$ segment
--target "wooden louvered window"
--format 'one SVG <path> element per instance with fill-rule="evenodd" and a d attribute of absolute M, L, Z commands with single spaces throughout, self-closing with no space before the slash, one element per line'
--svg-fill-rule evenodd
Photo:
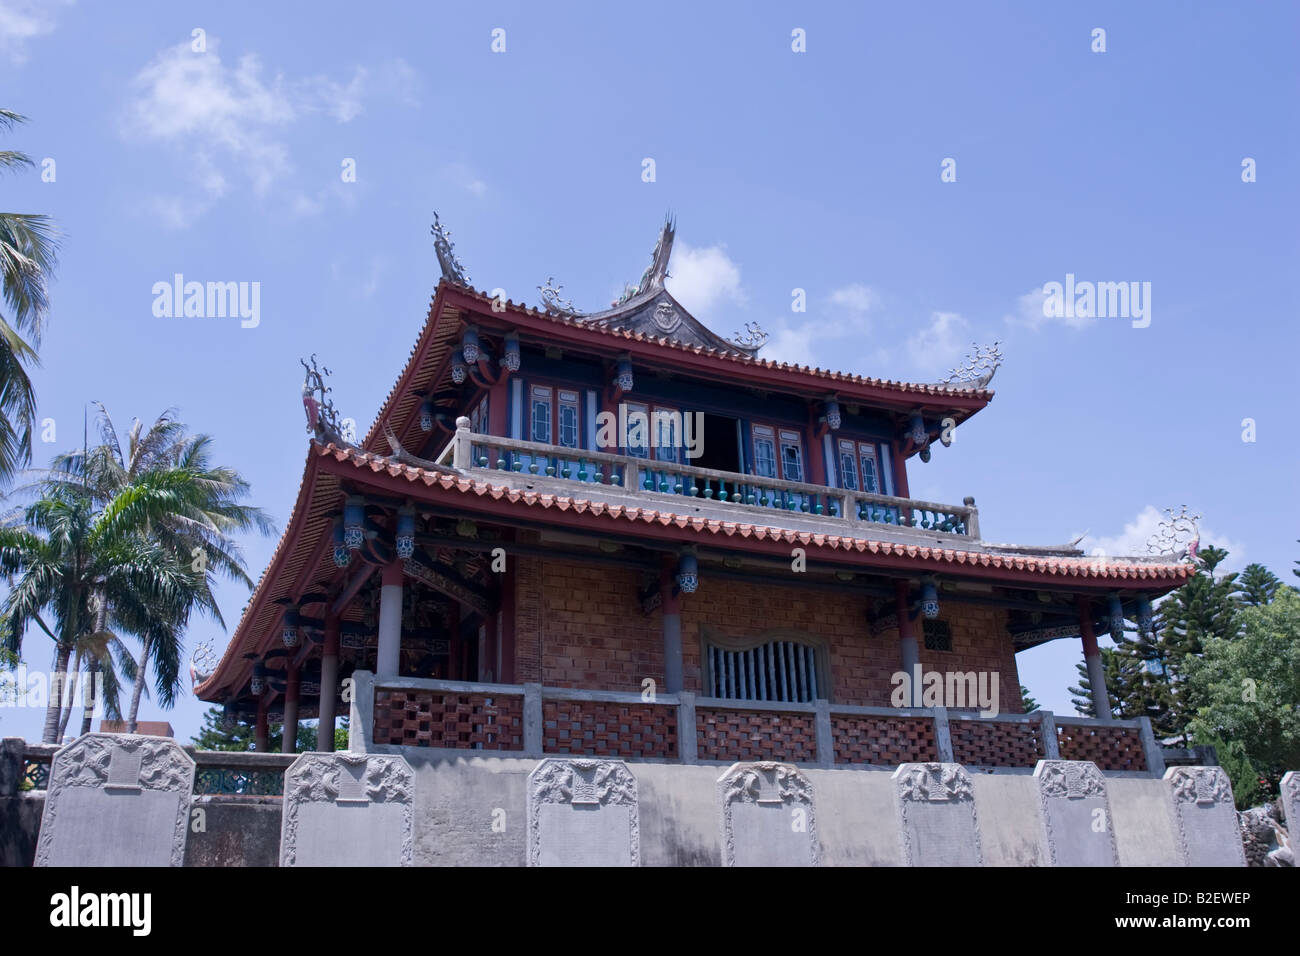
<path fill-rule="evenodd" d="M 817 645 L 794 639 L 772 639 L 743 646 L 730 641 L 724 643 L 707 641 L 704 646 L 706 695 L 720 698 L 760 701 L 810 703 L 820 698 L 829 699 L 829 686 L 824 649 Z"/>

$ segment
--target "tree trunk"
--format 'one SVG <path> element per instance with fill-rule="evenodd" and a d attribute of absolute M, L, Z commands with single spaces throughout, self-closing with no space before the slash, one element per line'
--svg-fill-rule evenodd
<path fill-rule="evenodd" d="M 92 654 L 87 672 L 91 697 L 91 703 L 84 708 L 80 735 L 91 733 L 94 707 L 98 705 L 99 699 L 95 682 L 102 666 L 98 655 Z"/>
<path fill-rule="evenodd" d="M 147 673 L 147 667 L 150 649 L 149 639 L 144 639 L 142 643 L 142 649 L 133 688 L 132 697 L 127 722 L 126 732 L 130 734 L 136 733 L 137 725 L 137 715 Z"/>
<path fill-rule="evenodd" d="M 56 654 L 53 680 L 51 684 L 42 741 L 43 743 L 52 744 L 57 742 L 60 717 L 62 684 L 66 674 L 71 649 L 69 645 L 61 643 L 56 646 Z"/>
<path fill-rule="evenodd" d="M 73 708 L 75 704 L 77 692 L 80 688 L 76 685 L 80 678 L 82 651 L 78 649 L 72 661 L 72 666 L 69 671 L 69 683 L 66 689 L 66 705 L 61 708 L 57 742 L 63 743 L 68 722 Z"/>

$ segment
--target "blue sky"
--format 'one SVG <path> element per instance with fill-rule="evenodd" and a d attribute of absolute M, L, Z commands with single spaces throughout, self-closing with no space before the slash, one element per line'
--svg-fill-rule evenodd
<path fill-rule="evenodd" d="M 6 106 L 32 118 L 4 144 L 55 162 L 53 183 L 34 171 L 4 180 L 5 208 L 53 214 L 66 238 L 36 385 L 57 440 L 37 447 L 37 461 L 79 444 L 85 403 L 103 400 L 121 426 L 175 405 L 190 428 L 216 436 L 219 460 L 240 469 L 281 527 L 294 500 L 306 451 L 298 359 L 315 351 L 332 370 L 337 405 L 364 431 L 407 358 L 438 277 L 428 225 L 438 209 L 476 286 L 532 302 L 551 274 L 580 308 L 597 309 L 642 272 L 666 210 L 679 219 L 672 291 L 724 336 L 755 320 L 773 334 L 764 355 L 889 378 L 940 380 L 972 342 L 1003 342 L 994 403 L 910 475 L 913 495 L 947 502 L 975 495 L 986 539 L 1049 544 L 1090 532 L 1085 547 L 1140 552 L 1159 508 L 1184 504 L 1203 515 L 1203 540 L 1231 547 L 1233 568 L 1258 560 L 1286 578 L 1300 553 L 1295 422 L 1297 259 L 1299 8 L 1291 4 L 933 3 L 924 5 L 663 3 L 650 7 L 598 4 L 93 4 L 0 0 L 0 74 Z M 1151 322 L 1045 320 L 1038 290 L 1070 273 L 1082 280 L 1151 282 Z M 244 329 L 237 318 L 155 318 L 152 287 L 178 273 L 192 280 L 261 283 L 260 324 Z M 1078 643 L 1057 642 L 1019 657 L 1022 679 L 1044 706 L 1067 713 Z M 39 738 L 41 713 L 4 709 L 0 733 Z M 188 695 L 166 718 L 188 738 L 206 707 Z M 263 570 L 275 540 L 244 542 L 251 575 Z M 224 586 L 221 607 L 232 630 L 248 594 Z M 33 633 L 24 648 L 31 667 L 48 667 L 48 640 Z M 220 628 L 200 620 L 190 638 L 226 642 Z M 807 290 L 808 312 L 791 312 L 792 289 Z M 793 29 L 806 30 L 806 53 L 791 51 Z M 1244 158 L 1256 160 L 1257 182 L 1242 182 Z M 955 159 L 956 182 L 940 181 L 944 159 Z M 1092 52 L 1094 28 L 1105 29 L 1106 52 Z M 505 29 L 505 52 L 492 52 L 493 29 Z M 643 159 L 655 159 L 655 182 L 642 181 Z M 356 182 L 341 181 L 344 160 L 355 160 Z M 1244 418 L 1255 420 L 1256 441 L 1242 441 Z M 165 716 L 146 701 L 141 719 Z"/>

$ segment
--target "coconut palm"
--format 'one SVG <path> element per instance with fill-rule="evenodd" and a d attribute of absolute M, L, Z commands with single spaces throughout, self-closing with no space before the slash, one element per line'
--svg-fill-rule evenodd
<path fill-rule="evenodd" d="M 241 503 L 251 488 L 235 470 L 211 464 L 211 437 L 188 434 L 171 409 L 164 412 L 146 429 L 138 418 L 121 437 L 104 405 L 96 403 L 101 443 L 87 451 L 58 456 L 40 481 L 44 488 L 61 488 L 86 494 L 97 504 L 105 506 L 142 481 L 166 476 L 172 496 L 170 507 L 150 520 L 142 532 L 202 576 L 210 598 L 213 573 L 252 586 L 233 534 L 254 531 L 273 535 L 275 528 L 262 510 Z M 152 666 L 159 703 L 170 706 L 181 687 L 183 621 L 152 618 L 149 606 L 122 606 L 113 609 L 118 621 L 141 641 L 141 653 L 134 666 L 134 685 L 127 720 L 127 732 L 133 732 L 148 672 Z M 214 619 L 225 626 L 213 603 Z"/>
<path fill-rule="evenodd" d="M 38 363 L 37 350 L 48 310 L 47 282 L 56 264 L 58 244 L 53 224 L 47 215 L 0 212 L 0 283 L 4 308 L 0 312 L 0 482 L 10 481 L 17 470 L 29 462 L 37 402 L 28 369 Z M 13 170 L 34 165 L 30 157 L 20 151 L 0 150 L 0 169 Z M 26 118 L 12 110 L 0 109 L 0 130 L 8 131 Z"/>
<path fill-rule="evenodd" d="M 13 584 L 2 609 L 9 628 L 6 638 L 10 651 L 16 655 L 27 625 L 35 623 L 55 640 L 55 679 L 61 688 L 68 672 L 69 658 L 79 643 L 101 636 L 99 608 L 104 607 L 103 624 L 137 628 L 141 617 L 182 627 L 193 607 L 217 614 L 205 575 L 196 574 L 173 553 L 140 532 L 165 516 L 182 484 L 172 475 L 147 475 L 97 510 L 88 496 L 67 487 L 53 488 L 24 509 L 21 522 L 0 527 L 0 572 L 13 576 Z M 43 742 L 56 743 L 60 733 L 61 695 L 51 692 L 43 734 Z M 43 612 L 51 614 L 52 626 L 45 624 Z"/>

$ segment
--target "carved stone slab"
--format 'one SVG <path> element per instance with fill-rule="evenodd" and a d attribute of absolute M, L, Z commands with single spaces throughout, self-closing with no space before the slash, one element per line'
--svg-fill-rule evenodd
<path fill-rule="evenodd" d="M 1247 866 L 1241 832 L 1229 778 L 1221 767 L 1172 767 L 1167 770 L 1164 777 L 1171 800 L 1176 843 L 1186 866 Z"/>
<path fill-rule="evenodd" d="M 413 826 L 414 772 L 405 759 L 399 756 L 340 752 L 332 753 L 304 753 L 291 764 L 285 774 L 280 854 L 280 866 L 411 866 L 413 859 Z"/>
<path fill-rule="evenodd" d="M 1290 771 L 1283 776 L 1280 789 L 1283 808 L 1291 849 L 1298 862 L 1300 862 L 1300 771 Z"/>
<path fill-rule="evenodd" d="M 1052 866 L 1119 866 L 1119 860 L 1105 778 L 1092 761 L 1039 761 L 1034 771 L 1039 797 L 1041 818 L 1049 862 Z"/>
<path fill-rule="evenodd" d="M 527 807 L 528 823 L 527 860 L 528 866 L 638 866 L 640 862 L 639 812 L 636 780 L 624 762 L 615 760 L 547 758 L 541 761 L 529 775 Z"/>
<path fill-rule="evenodd" d="M 817 835 L 813 788 L 808 778 L 792 765 L 775 762 L 734 763 L 717 781 L 722 814 L 722 865 L 727 866 L 816 866 L 820 861 L 820 843 Z"/>
<path fill-rule="evenodd" d="M 194 761 L 173 739 L 147 736 L 91 733 L 81 737 L 59 750 L 53 758 L 35 860 L 36 866 L 183 866 L 195 772 Z"/>
<path fill-rule="evenodd" d="M 904 865 L 913 866 L 983 866 L 983 861 L 972 781 L 968 772 L 957 763 L 908 763 L 900 766 L 893 775 Z"/>

